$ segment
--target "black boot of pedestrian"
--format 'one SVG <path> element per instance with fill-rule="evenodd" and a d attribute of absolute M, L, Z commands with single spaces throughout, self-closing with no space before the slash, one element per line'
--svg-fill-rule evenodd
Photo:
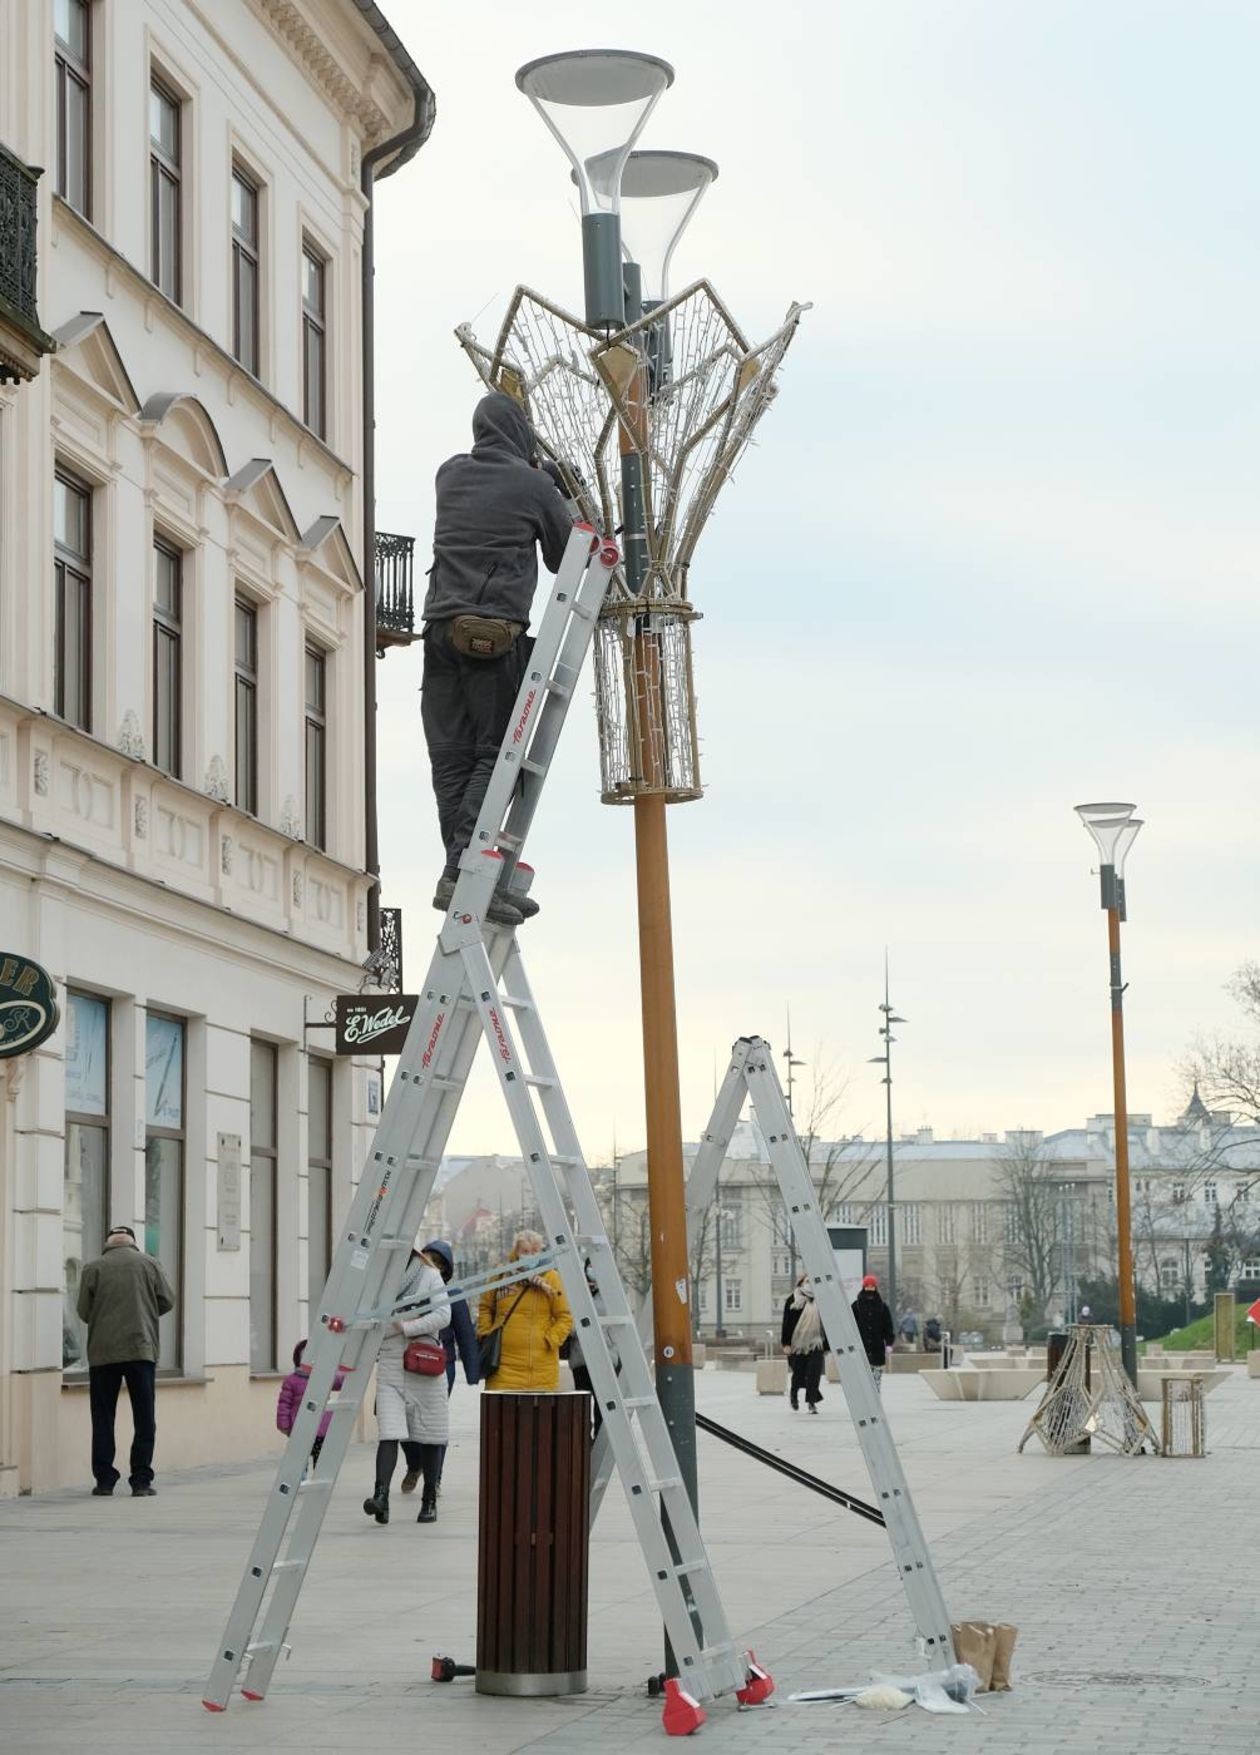
<path fill-rule="evenodd" d="M 365 1514 L 375 1518 L 378 1524 L 385 1525 L 389 1523 L 389 1485 L 378 1480 L 374 1486 L 373 1494 L 362 1503 Z"/>
<path fill-rule="evenodd" d="M 431 1523 L 437 1520 L 436 1503 L 441 1470 L 441 1464 L 444 1446 L 424 1445 L 421 1451 L 424 1481 L 420 1508 L 417 1519 L 417 1523 Z"/>

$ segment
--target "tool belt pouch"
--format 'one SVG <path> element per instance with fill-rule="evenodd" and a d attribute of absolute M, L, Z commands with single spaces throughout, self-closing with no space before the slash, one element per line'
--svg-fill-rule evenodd
<path fill-rule="evenodd" d="M 453 649 L 462 656 L 476 660 L 489 661 L 499 659 L 509 651 L 523 630 L 521 625 L 498 618 L 486 617 L 474 614 L 464 614 L 453 618 L 450 627 L 450 642 Z"/>

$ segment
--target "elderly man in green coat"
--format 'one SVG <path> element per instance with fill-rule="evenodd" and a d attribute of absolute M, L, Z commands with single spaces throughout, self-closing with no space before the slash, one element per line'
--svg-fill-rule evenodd
<path fill-rule="evenodd" d="M 109 1231 L 103 1255 L 83 1268 L 77 1303 L 78 1316 L 87 1324 L 92 1443 L 93 1496 L 111 1496 L 120 1476 L 114 1465 L 115 1447 L 114 1425 L 119 1388 L 126 1383 L 132 1410 L 134 1432 L 130 1458 L 130 1485 L 133 1496 L 154 1496 L 152 1458 L 155 1444 L 155 1380 L 159 1346 L 159 1318 L 174 1307 L 174 1294 L 157 1260 L 139 1251 L 133 1229 L 122 1224 Z"/>

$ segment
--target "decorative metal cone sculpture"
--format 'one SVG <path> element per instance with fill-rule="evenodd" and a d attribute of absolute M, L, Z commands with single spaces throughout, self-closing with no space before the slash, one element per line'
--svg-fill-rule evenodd
<path fill-rule="evenodd" d="M 1148 1444 L 1154 1454 L 1160 1454 L 1160 1443 L 1133 1385 L 1125 1373 L 1108 1327 L 1079 1323 L 1070 1329 L 1070 1337 L 1054 1378 L 1017 1447 L 1020 1453 L 1032 1435 L 1039 1437 L 1050 1456 L 1062 1456 L 1085 1438 L 1101 1443 L 1123 1455 L 1137 1455 Z"/>
<path fill-rule="evenodd" d="M 719 493 L 776 393 L 777 373 L 807 304 L 792 304 L 781 326 L 760 346 L 751 346 L 709 284 L 700 280 L 611 336 L 605 336 L 528 288 L 517 287 L 493 349 L 479 343 L 466 323 L 455 334 L 486 386 L 517 396 L 530 416 L 542 451 L 561 466 L 584 516 L 605 532 L 622 525 L 620 455 L 628 449 L 641 458 L 647 534 L 641 582 L 635 591 L 619 569 L 605 604 L 595 645 L 596 689 L 603 801 L 617 804 L 656 794 L 673 803 L 701 796 L 690 629 L 699 613 L 689 597 L 688 574 L 697 543 Z"/>

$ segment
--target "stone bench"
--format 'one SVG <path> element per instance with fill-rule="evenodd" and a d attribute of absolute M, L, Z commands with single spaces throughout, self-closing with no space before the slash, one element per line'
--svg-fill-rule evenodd
<path fill-rule="evenodd" d="M 1162 1387 L 1165 1382 L 1198 1379 L 1201 1383 L 1205 1397 L 1232 1375 L 1228 1368 L 1206 1371 L 1146 1371 L 1138 1367 L 1138 1396 L 1144 1402 L 1160 1402 L 1162 1398 Z"/>
<path fill-rule="evenodd" d="M 1044 1385 L 1045 1373 L 1041 1367 L 1008 1366 L 983 1369 L 955 1367 L 940 1371 L 923 1373 L 921 1378 L 938 1398 L 944 1401 L 1016 1401 L 1024 1399 L 1035 1388 Z"/>
<path fill-rule="evenodd" d="M 941 1356 L 939 1352 L 915 1351 L 894 1351 L 887 1368 L 893 1374 L 912 1374 L 927 1370 L 934 1370 L 940 1367 Z"/>
<path fill-rule="evenodd" d="M 784 1357 L 757 1360 L 755 1371 L 755 1386 L 757 1395 L 782 1395 L 786 1393 L 788 1381 L 788 1360 Z"/>
<path fill-rule="evenodd" d="M 1246 1353 L 1247 1374 L 1249 1378 L 1260 1378 L 1260 1350 L 1251 1350 Z"/>

